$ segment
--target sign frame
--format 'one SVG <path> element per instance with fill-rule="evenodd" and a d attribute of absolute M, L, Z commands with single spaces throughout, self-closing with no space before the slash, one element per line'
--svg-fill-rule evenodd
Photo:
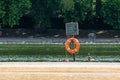
<path fill-rule="evenodd" d="M 72 35 L 79 35 L 79 31 L 78 22 L 69 22 L 71 23 L 66 23 L 66 34 L 67 36 Z"/>

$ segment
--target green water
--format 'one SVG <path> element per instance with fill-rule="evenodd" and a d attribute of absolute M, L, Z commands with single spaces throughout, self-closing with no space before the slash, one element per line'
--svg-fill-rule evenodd
<path fill-rule="evenodd" d="M 12 62 L 10 61 L 19 62 L 43 62 L 41 61 L 47 62 L 51 62 L 64 61 L 66 58 L 66 54 L 67 56 L 67 58 L 71 61 L 73 61 L 73 55 L 72 55 L 67 52 L 66 52 L 64 44 L 0 44 L 0 61 L 7 62 Z M 94 58 L 96 62 L 120 62 L 120 44 L 81 44 L 79 52 L 76 55 L 76 61 L 81 62 L 86 62 L 87 60 L 87 56 L 89 52 L 93 58 Z"/>
<path fill-rule="evenodd" d="M 61 62 L 65 61 L 66 57 L 67 56 L 59 55 L 55 55 L 57 56 L 53 55 L 55 56 L 47 55 L 43 56 L 45 55 L 28 55 L 30 56 L 26 55 L 1 55 L 0 57 L 0 61 L 5 62 L 44 62 L 42 61 L 47 62 L 59 62 L 57 61 Z M 120 56 L 92 56 L 95 60 L 93 61 L 98 62 L 120 62 Z M 87 60 L 87 56 L 77 56 L 76 54 L 76 61 L 79 62 L 86 62 Z M 67 57 L 69 60 L 69 61 L 73 61 L 73 56 L 72 55 Z"/>

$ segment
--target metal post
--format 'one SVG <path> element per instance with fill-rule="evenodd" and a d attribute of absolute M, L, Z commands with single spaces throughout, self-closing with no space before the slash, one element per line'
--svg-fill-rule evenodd
<path fill-rule="evenodd" d="M 74 52 L 73 57 L 73 61 L 75 62 L 76 61 L 76 57 Z M 72 49 L 76 48 L 75 47 L 75 43 L 72 43 Z M 73 36 L 74 38 L 74 35 Z"/>
<path fill-rule="evenodd" d="M 76 58 L 74 53 L 73 56 L 73 61 L 76 62 Z"/>

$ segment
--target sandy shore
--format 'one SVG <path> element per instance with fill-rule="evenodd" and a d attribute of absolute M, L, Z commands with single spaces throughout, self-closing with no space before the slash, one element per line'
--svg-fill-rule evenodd
<path fill-rule="evenodd" d="M 120 80 L 120 63 L 107 63 L 91 62 L 59 62 L 0 62 L 0 80 Z"/>

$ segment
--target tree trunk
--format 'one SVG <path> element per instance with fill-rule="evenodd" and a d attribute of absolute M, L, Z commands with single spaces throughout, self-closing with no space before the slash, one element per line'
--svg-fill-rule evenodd
<path fill-rule="evenodd" d="M 101 3 L 101 0 L 96 0 L 96 16 L 99 16 L 100 15 L 101 5 L 102 7 Z"/>

